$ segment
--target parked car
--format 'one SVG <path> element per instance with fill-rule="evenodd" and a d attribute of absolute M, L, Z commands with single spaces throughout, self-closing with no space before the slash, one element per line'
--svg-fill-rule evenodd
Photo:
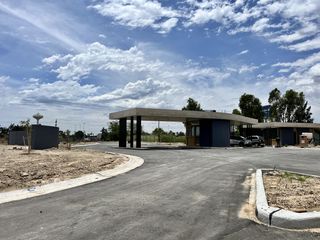
<path fill-rule="evenodd" d="M 245 143 L 246 139 L 242 136 L 230 136 L 230 146 L 241 146 L 239 147 L 245 146 Z"/>
<path fill-rule="evenodd" d="M 251 141 L 251 145 L 254 146 L 264 146 L 265 144 L 263 137 L 257 135 L 253 135 L 246 138 Z"/>

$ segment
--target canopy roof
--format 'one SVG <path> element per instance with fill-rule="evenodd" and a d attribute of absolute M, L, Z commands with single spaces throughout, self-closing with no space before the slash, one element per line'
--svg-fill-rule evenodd
<path fill-rule="evenodd" d="M 265 123 L 259 123 L 252 126 L 254 128 L 291 128 L 309 128 L 320 129 L 320 124 L 316 123 L 304 123 L 286 122 L 267 122 Z"/>
<path fill-rule="evenodd" d="M 200 111 L 189 111 L 166 109 L 139 108 L 134 108 L 125 110 L 117 112 L 110 113 L 109 118 L 112 120 L 123 118 L 125 118 L 141 116 L 141 119 L 145 121 L 162 121 L 183 122 L 204 119 L 210 119 L 229 120 L 232 124 L 237 125 L 242 125 L 249 124 L 247 125 L 257 124 L 258 120 L 256 119 L 245 117 L 244 116 L 227 113 L 216 112 Z"/>

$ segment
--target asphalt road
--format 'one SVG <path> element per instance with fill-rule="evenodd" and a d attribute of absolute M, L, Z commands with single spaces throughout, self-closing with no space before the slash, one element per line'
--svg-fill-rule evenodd
<path fill-rule="evenodd" d="M 295 232 L 268 227 L 243 219 L 238 218 L 238 212 L 242 204 L 248 197 L 248 191 L 242 185 L 247 175 L 257 168 L 274 167 L 320 175 L 320 150 L 258 148 L 246 149 L 213 149 L 179 150 L 162 149 L 154 150 L 141 150 L 119 149 L 104 145 L 98 145 L 89 147 L 102 151 L 109 151 L 120 152 L 139 156 L 145 159 L 144 165 L 139 168 L 125 174 L 103 181 L 35 198 L 0 205 L 0 239 L 55 239 L 82 239 L 86 240 L 99 239 L 184 239 L 251 239 L 255 240 L 270 239 L 320 239 L 320 234 L 301 232 Z"/>

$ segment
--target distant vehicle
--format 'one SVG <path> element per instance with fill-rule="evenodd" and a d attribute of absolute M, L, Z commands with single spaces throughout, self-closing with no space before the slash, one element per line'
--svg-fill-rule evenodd
<path fill-rule="evenodd" d="M 254 146 L 264 146 L 265 144 L 263 137 L 257 135 L 253 135 L 246 138 L 251 141 L 251 145 Z"/>
<path fill-rule="evenodd" d="M 230 146 L 238 146 L 242 147 L 246 145 L 245 144 L 246 139 L 242 136 L 230 136 Z"/>

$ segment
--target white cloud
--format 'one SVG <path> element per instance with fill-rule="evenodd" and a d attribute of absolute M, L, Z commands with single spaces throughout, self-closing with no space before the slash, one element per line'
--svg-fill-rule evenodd
<path fill-rule="evenodd" d="M 0 84 L 3 84 L 8 80 L 11 78 L 9 76 L 0 76 Z"/>
<path fill-rule="evenodd" d="M 236 34 L 242 32 L 251 32 L 259 36 L 267 38 L 269 41 L 281 44 L 286 43 L 292 43 L 299 40 L 304 42 L 287 46 L 287 49 L 293 51 L 304 51 L 314 49 L 318 49 L 319 44 L 318 39 L 309 40 L 305 41 L 304 39 L 312 37 L 320 33 L 319 21 L 320 1 L 316 0 L 291 0 L 277 1 L 261 0 L 255 5 L 242 1 L 222 1 L 218 0 L 212 1 L 204 1 L 190 0 L 189 3 L 191 10 L 186 14 L 187 18 L 184 25 L 188 27 L 197 24 L 204 24 L 212 21 L 220 23 L 225 30 L 230 34 Z"/>
<path fill-rule="evenodd" d="M 75 81 L 56 81 L 52 83 L 44 83 L 34 82 L 27 85 L 24 89 L 19 92 L 21 98 L 21 102 L 40 103 L 51 105 L 60 104 L 76 104 L 82 103 L 82 99 L 83 99 L 91 95 L 96 93 L 99 87 L 92 85 L 86 84 L 88 85 L 81 85 Z"/>
<path fill-rule="evenodd" d="M 205 67 L 201 67 L 191 62 L 184 64 L 175 62 L 174 65 L 169 56 L 167 61 L 161 61 L 157 55 L 153 57 L 148 50 L 148 54 L 145 53 L 143 45 L 139 47 L 135 46 L 127 50 L 107 47 L 100 43 L 96 42 L 87 46 L 87 49 L 81 53 L 68 57 L 68 60 L 64 63 L 60 62 L 60 66 L 52 70 L 58 74 L 58 78 L 65 80 L 79 80 L 94 72 L 101 71 L 106 73 L 109 72 L 114 72 L 122 75 L 129 74 L 135 74 L 147 78 L 158 79 L 164 81 L 176 82 L 177 81 L 189 84 L 196 82 L 202 84 L 214 84 L 222 81 L 228 77 L 229 73 L 216 68 Z M 57 57 L 54 55 L 53 59 L 62 59 L 66 57 L 64 56 Z"/>
<path fill-rule="evenodd" d="M 70 19 L 62 14 L 61 11 L 55 11 L 53 15 L 52 12 L 47 10 L 53 8 L 51 5 L 46 7 L 48 8 L 45 10 L 39 6 L 41 4 L 33 4 L 23 5 L 23 9 L 19 4 L 13 7 L 9 4 L 0 3 L 0 10 L 1 10 L 17 18 L 22 20 L 40 30 L 44 33 L 58 41 L 63 47 L 71 49 L 78 51 L 82 50 L 84 46 L 83 42 L 78 40 L 76 37 L 69 34 L 71 29 L 67 27 L 72 25 L 74 29 L 75 25 L 80 26 L 75 22 L 71 22 Z M 37 40 L 39 44 L 39 39 Z"/>
<path fill-rule="evenodd" d="M 69 58 L 66 62 L 58 61 L 65 56 L 53 57 L 60 66 L 52 69 L 61 80 L 54 83 L 58 86 L 48 84 L 41 84 L 41 86 L 31 86 L 20 93 L 24 98 L 29 100 L 33 97 L 39 95 L 39 97 L 34 98 L 37 102 L 59 103 L 59 99 L 63 102 L 70 102 L 71 105 L 83 103 L 98 106 L 106 106 L 116 108 L 127 108 L 136 106 L 153 107 L 165 107 L 180 108 L 187 97 L 192 95 L 194 91 L 202 91 L 203 88 L 210 89 L 220 84 L 230 76 L 230 71 L 209 67 L 203 67 L 198 63 L 191 61 L 185 62 L 169 53 L 163 53 L 158 50 L 152 50 L 152 47 L 144 44 L 132 47 L 128 50 L 124 50 L 115 48 L 110 48 L 96 42 L 88 45 L 86 50 Z M 98 90 L 98 86 L 90 85 L 80 85 L 80 80 L 90 75 L 94 75 L 99 71 L 103 77 L 116 73 L 122 81 L 113 82 L 111 86 L 106 80 L 105 85 L 109 87 L 105 87 Z M 66 94 L 69 88 L 72 96 L 76 96 L 69 99 Z M 61 89 L 63 82 L 67 83 L 65 88 Z M 74 91 L 79 91 L 81 95 L 73 94 Z M 252 66 L 245 70 L 243 71 L 251 71 Z M 55 87 L 58 91 L 49 91 Z M 175 96 L 175 101 L 172 101 L 172 96 Z M 110 86 L 116 88 L 110 90 Z"/>
<path fill-rule="evenodd" d="M 315 35 L 319 30 L 318 27 L 318 25 L 312 22 L 307 22 L 309 23 L 302 22 L 302 27 L 296 30 L 292 32 L 294 33 L 282 34 L 280 35 L 270 39 L 271 42 L 284 43 L 291 43 L 295 41 L 301 40 L 307 37 Z"/>
<path fill-rule="evenodd" d="M 89 97 L 87 100 L 88 102 L 99 103 L 108 103 L 109 105 L 123 107 L 153 107 L 160 107 L 164 105 L 169 106 L 172 104 L 171 97 L 174 94 L 178 92 L 173 86 L 165 82 L 153 80 L 149 78 L 145 80 L 139 80 L 135 82 L 131 82 L 127 83 L 124 87 L 117 89 L 111 92 L 100 95 L 97 95 L 93 97 Z"/>
<path fill-rule="evenodd" d="M 253 66 L 243 65 L 239 68 L 239 74 L 240 74 L 248 72 L 252 72 L 260 67 L 256 66 Z"/>
<path fill-rule="evenodd" d="M 318 49 L 320 49 L 320 37 L 316 37 L 316 38 L 302 42 L 295 44 L 287 46 L 284 46 L 284 48 L 288 48 L 287 49 L 299 52 L 311 50 Z"/>
<path fill-rule="evenodd" d="M 126 26 L 134 28 L 151 27 L 157 30 L 161 33 L 168 33 L 172 28 L 176 26 L 178 20 L 179 12 L 168 7 L 164 7 L 156 0 L 152 1 L 148 0 L 107 0 L 103 2 L 88 7 L 94 9 L 99 13 L 104 16 L 113 18 L 116 23 Z"/>
<path fill-rule="evenodd" d="M 320 52 L 316 53 L 315 53 L 305 58 L 302 58 L 297 60 L 293 62 L 281 62 L 271 65 L 274 67 L 289 67 L 302 68 L 304 69 L 313 65 L 320 61 Z"/>
<path fill-rule="evenodd" d="M 320 63 L 317 63 L 317 64 L 311 67 L 308 71 L 308 72 L 312 77 L 316 77 L 319 78 L 320 76 Z"/>
<path fill-rule="evenodd" d="M 238 53 L 237 55 L 243 55 L 248 53 L 250 51 L 247 49 L 245 50 L 244 50 Z"/>
<path fill-rule="evenodd" d="M 46 65 L 51 65 L 57 62 L 64 62 L 70 59 L 73 56 L 70 54 L 68 54 L 64 56 L 59 55 L 61 54 L 56 54 L 54 55 L 53 55 L 49 57 L 43 59 L 42 62 L 43 63 Z"/>
<path fill-rule="evenodd" d="M 71 79 L 78 80 L 88 75 L 93 71 L 101 70 L 108 71 L 116 71 L 139 72 L 155 70 L 159 68 L 163 64 L 156 60 L 154 61 L 148 61 L 145 57 L 144 53 L 135 47 L 133 47 L 127 50 L 123 50 L 114 48 L 109 48 L 100 43 L 96 42 L 87 46 L 87 49 L 83 52 L 73 56 L 69 58 L 69 60 L 67 64 L 58 68 L 54 70 L 58 74 L 58 78 L 65 80 Z"/>

